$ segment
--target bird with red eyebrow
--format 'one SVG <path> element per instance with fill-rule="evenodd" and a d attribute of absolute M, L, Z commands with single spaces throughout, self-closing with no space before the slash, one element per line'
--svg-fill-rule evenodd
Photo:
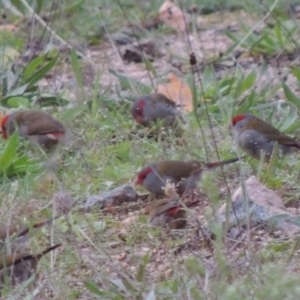
<path fill-rule="evenodd" d="M 139 97 L 136 99 L 132 107 L 132 115 L 137 123 L 146 127 L 148 127 L 152 124 L 162 119 L 164 126 L 171 126 L 177 124 L 176 119 L 179 114 L 176 104 L 168 98 L 162 94 L 158 93 L 154 93 Z"/>
<path fill-rule="evenodd" d="M 251 114 L 241 114 L 232 118 L 230 126 L 233 134 L 233 137 L 237 145 L 245 152 L 256 159 L 260 159 L 262 150 L 265 154 L 265 161 L 268 162 L 272 154 L 276 142 L 280 151 L 284 155 L 289 154 L 296 151 L 300 149 L 300 144 L 296 140 L 285 134 L 281 132 L 270 124 Z"/>
<path fill-rule="evenodd" d="M 152 226 L 156 227 L 160 227 L 172 229 L 183 229 L 187 226 L 186 214 L 186 210 L 177 199 L 164 198 L 166 199 L 161 199 L 156 201 L 151 205 L 149 213 L 149 222 Z M 188 203 L 185 203 L 185 206 L 191 207 L 199 203 L 199 200 Z"/>
<path fill-rule="evenodd" d="M 218 167 L 222 165 L 229 164 L 235 162 L 239 160 L 238 158 L 234 158 L 226 160 L 212 163 L 204 163 L 196 160 L 182 161 L 171 160 L 169 161 L 162 161 L 155 163 L 150 164 L 142 169 L 137 175 L 135 185 L 140 185 L 142 186 L 151 193 L 157 195 L 164 195 L 164 187 L 168 181 L 172 184 L 176 184 L 176 189 L 179 195 L 181 196 L 195 189 L 201 177 L 203 170 L 208 169 L 212 169 Z"/>
<path fill-rule="evenodd" d="M 56 245 L 49 247 L 43 251 L 37 254 L 21 253 L 15 253 L 11 255 L 0 256 L 0 288 L 5 286 L 12 287 L 23 282 L 27 280 L 36 273 L 36 268 L 37 270 L 38 263 L 43 256 L 61 246 L 61 244 L 56 244 Z"/>
<path fill-rule="evenodd" d="M 66 130 L 63 124 L 48 114 L 42 111 L 34 110 L 27 110 L 25 111 L 20 111 L 14 112 L 8 115 L 4 116 L 1 121 L 1 126 L 2 136 L 5 140 L 17 130 L 19 135 L 27 139 L 34 145 L 42 147 L 45 150 L 50 151 L 56 147 L 60 143 L 64 143 L 66 135 Z"/>

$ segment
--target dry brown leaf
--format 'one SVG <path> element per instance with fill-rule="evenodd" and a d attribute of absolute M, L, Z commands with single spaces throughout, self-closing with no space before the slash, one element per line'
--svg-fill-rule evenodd
<path fill-rule="evenodd" d="M 176 77 L 172 72 L 168 76 L 169 82 L 165 84 L 158 85 L 157 89 L 157 93 L 159 93 L 163 94 L 178 105 L 181 109 L 182 111 L 189 112 L 193 111 L 193 100 L 192 93 L 189 86 Z"/>
<path fill-rule="evenodd" d="M 167 0 L 162 5 L 159 10 L 159 16 L 160 20 L 169 26 L 173 28 L 179 32 L 185 32 L 186 30 L 187 17 L 182 11 L 182 10 L 173 3 L 172 2 Z"/>
<path fill-rule="evenodd" d="M 124 261 L 127 257 L 127 253 L 125 252 L 120 253 L 119 255 L 117 255 L 116 259 L 119 261 Z"/>

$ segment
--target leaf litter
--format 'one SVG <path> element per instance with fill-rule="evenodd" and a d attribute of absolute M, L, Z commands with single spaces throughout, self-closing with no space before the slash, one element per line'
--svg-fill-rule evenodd
<path fill-rule="evenodd" d="M 159 239 L 156 232 L 148 232 L 149 226 L 145 220 L 139 221 L 139 215 L 144 213 L 145 202 L 142 200 L 139 207 L 130 212 L 124 207 L 120 207 L 121 212 L 111 212 L 111 218 L 107 221 L 117 224 L 121 227 L 126 226 L 126 234 L 132 241 L 123 240 L 118 237 L 119 227 L 111 228 L 101 237 L 92 237 L 97 241 L 110 241 L 114 238 L 121 241 L 111 247 L 110 256 L 120 270 L 129 271 L 134 275 L 137 271 L 137 263 L 145 254 L 150 253 L 150 262 L 146 267 L 146 275 L 150 283 L 168 279 L 173 276 L 174 272 L 178 272 L 178 277 L 183 271 L 182 263 L 192 255 L 197 255 L 202 258 L 206 269 L 214 276 L 217 266 L 211 247 L 213 240 L 209 236 L 207 241 L 203 238 L 199 223 L 204 224 L 205 220 L 204 216 L 206 209 L 210 207 L 210 202 L 206 195 L 200 192 L 195 195 L 199 200 L 199 206 L 193 209 L 193 213 L 199 218 L 198 222 L 193 215 L 189 215 L 187 230 L 170 233 L 160 232 Z M 161 56 L 155 56 L 152 63 L 154 69 L 159 76 L 155 82 L 155 88 L 177 103 L 181 103 L 182 99 L 186 102 L 182 105 L 187 112 L 192 110 L 191 90 L 185 82 L 186 72 L 189 68 L 188 61 L 189 51 L 185 35 L 179 35 L 186 30 L 182 17 L 184 13 L 171 2 L 167 1 L 163 5 L 159 12 L 160 20 L 179 31 L 159 38 Z M 109 41 L 96 47 L 85 50 L 85 54 L 101 67 L 100 89 L 108 89 L 114 94 L 119 87 L 118 79 L 108 71 L 110 68 L 148 85 L 153 85 L 144 64 L 133 62 L 124 63 Z M 200 49 L 197 53 L 199 61 L 207 59 L 212 52 L 217 55 L 226 51 L 232 43 L 224 34 L 224 30 L 229 26 L 233 26 L 237 23 L 234 18 L 227 24 L 216 24 L 210 19 L 209 23 L 213 22 L 213 29 L 205 23 L 205 16 L 196 20 L 200 30 L 189 34 L 193 49 Z M 76 286 L 84 293 L 84 288 L 81 283 L 84 278 L 91 278 L 101 286 L 105 286 L 100 273 L 93 266 L 99 263 L 99 258 L 94 255 L 90 244 L 83 239 L 80 254 L 85 262 L 82 267 L 74 270 L 70 277 L 70 286 Z M 246 267 L 248 260 L 242 255 L 244 251 L 242 242 L 249 237 L 246 227 L 236 242 L 226 238 L 225 242 L 229 266 L 236 268 Z M 255 251 L 262 248 L 269 242 L 274 239 L 288 238 L 277 232 L 271 232 L 259 226 L 250 231 L 250 247 Z M 57 92 L 61 92 L 65 86 L 73 87 L 65 90 L 72 90 L 74 100 L 78 94 L 74 88 L 76 83 L 70 73 L 65 70 L 58 78 L 55 76 Z M 103 267 L 111 278 L 120 278 L 108 262 L 107 256 L 103 253 L 100 259 L 103 263 Z M 250 55 L 242 57 L 246 62 L 245 68 L 251 69 L 257 63 Z M 49 87 L 49 80 L 53 85 L 53 79 L 42 81 L 40 88 Z M 266 80 L 281 79 L 275 76 L 270 79 L 268 74 L 260 84 L 264 85 Z M 168 79 L 169 83 L 161 83 L 161 76 Z M 279 70 L 270 68 L 270 74 L 274 74 Z M 86 79 L 90 84 L 94 77 L 93 75 Z M 92 232 L 87 228 L 87 232 L 93 236 Z M 220 185 L 220 190 L 224 190 L 224 186 Z M 103 224 L 97 224 L 101 229 Z M 146 232 L 147 239 L 143 236 Z M 100 213 L 99 218 L 104 217 Z M 42 281 L 46 279 L 44 274 Z"/>

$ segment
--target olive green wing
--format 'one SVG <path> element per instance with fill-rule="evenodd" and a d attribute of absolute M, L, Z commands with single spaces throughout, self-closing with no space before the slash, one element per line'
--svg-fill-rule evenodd
<path fill-rule="evenodd" d="M 179 207 L 178 206 L 178 201 L 176 200 L 171 200 L 167 201 L 164 199 L 160 200 L 158 200 L 155 204 L 155 205 L 150 213 L 150 220 L 154 219 L 153 218 L 158 216 L 162 214 L 171 209 Z"/>
<path fill-rule="evenodd" d="M 24 116 L 23 120 L 24 120 L 23 124 L 27 127 L 27 134 L 30 135 L 38 135 L 51 133 L 56 132 L 64 133 L 65 129 L 61 122 L 58 121 L 54 119 L 50 116 L 46 114 L 39 114 L 28 112 L 28 114 Z"/>
<path fill-rule="evenodd" d="M 158 104 L 159 104 L 163 103 L 168 105 L 171 106 L 175 107 L 176 105 L 173 101 L 166 97 L 165 95 L 158 93 L 159 94 L 154 94 L 150 95 L 153 97 L 151 97 L 154 101 L 155 102 Z"/>
<path fill-rule="evenodd" d="M 179 182 L 181 179 L 186 178 L 190 176 L 195 172 L 200 171 L 202 166 L 201 162 L 193 160 L 187 161 L 177 161 L 173 160 L 175 161 L 166 161 L 162 164 L 160 170 L 159 168 L 159 173 L 174 179 Z"/>
<path fill-rule="evenodd" d="M 292 146 L 300 148 L 300 146 L 298 142 L 294 139 L 287 135 L 281 132 L 276 128 L 269 124 L 265 122 L 264 123 L 264 128 L 263 132 L 266 138 L 271 141 L 277 141 L 278 143 L 279 144 Z"/>

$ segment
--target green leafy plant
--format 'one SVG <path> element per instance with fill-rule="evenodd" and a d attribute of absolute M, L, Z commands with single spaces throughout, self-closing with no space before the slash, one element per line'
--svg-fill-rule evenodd
<path fill-rule="evenodd" d="M 41 94 L 38 90 L 37 83 L 44 78 L 47 73 L 53 69 L 57 62 L 59 57 L 58 54 L 48 60 L 48 56 L 47 53 L 36 57 L 24 68 L 18 68 L 11 64 L 7 66 L 3 66 L 0 69 L 1 93 L 1 105 L 11 107 L 28 107 L 32 106 L 36 103 L 42 102 L 43 106 L 52 105 L 65 105 L 69 103 L 67 100 L 48 94 Z"/>
<path fill-rule="evenodd" d="M 234 49 L 239 46 L 249 51 L 254 54 L 275 55 L 281 53 L 293 53 L 298 46 L 298 43 L 296 42 L 295 35 L 298 30 L 298 24 L 290 20 L 286 20 L 282 21 L 278 19 L 273 27 L 266 27 L 258 32 L 251 28 L 245 25 L 241 25 L 241 32 L 237 33 L 233 33 L 228 30 L 226 34 L 234 43 L 230 49 Z"/>
<path fill-rule="evenodd" d="M 30 158 L 25 154 L 19 154 L 17 150 L 18 150 L 19 142 L 20 139 L 18 133 L 14 133 L 8 140 L 6 145 L 2 153 L 0 153 L 0 175 L 10 177 L 21 175 L 28 173 L 32 173 L 38 171 L 38 166 L 37 162 Z"/>

